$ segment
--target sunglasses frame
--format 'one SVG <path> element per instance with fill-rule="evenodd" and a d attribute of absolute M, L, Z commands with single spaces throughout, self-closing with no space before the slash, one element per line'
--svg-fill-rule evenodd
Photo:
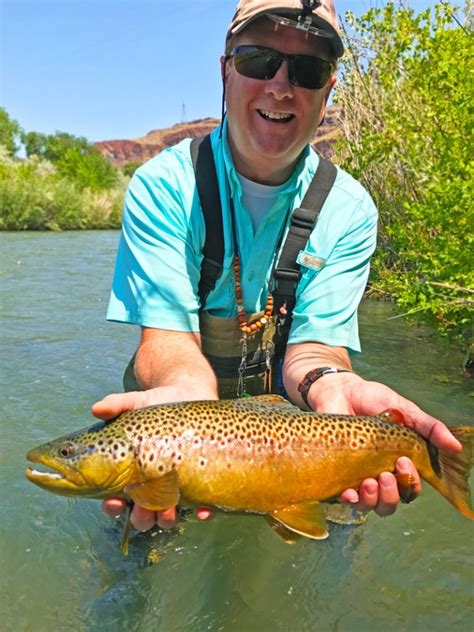
<path fill-rule="evenodd" d="M 335 64 L 316 56 L 299 54 L 286 54 L 271 48 L 255 45 L 238 45 L 232 49 L 226 57 L 226 62 L 230 59 L 234 59 L 234 67 L 238 73 L 249 78 L 260 80 L 268 80 L 273 78 L 280 68 L 283 61 L 288 61 L 288 78 L 290 83 L 296 87 L 302 87 L 306 89 L 320 89 L 326 86 L 330 77 L 335 72 Z M 240 71 L 238 67 L 238 56 L 253 53 L 261 53 L 261 57 L 266 55 L 278 59 L 279 62 L 274 72 L 267 73 L 262 77 L 249 75 Z M 323 83 L 320 81 L 315 83 L 315 85 L 304 85 L 308 83 L 303 79 L 297 77 L 298 73 L 295 65 L 298 59 L 320 63 L 320 68 L 327 67 L 327 77 Z"/>

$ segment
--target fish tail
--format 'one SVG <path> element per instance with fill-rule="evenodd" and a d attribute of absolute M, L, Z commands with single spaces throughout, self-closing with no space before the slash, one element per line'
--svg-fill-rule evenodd
<path fill-rule="evenodd" d="M 428 450 L 431 462 L 432 470 L 431 475 L 425 479 L 463 514 L 469 519 L 474 520 L 474 512 L 471 502 L 471 491 L 469 485 L 470 470 L 474 463 L 474 427 L 466 426 L 450 427 L 450 431 L 463 446 L 462 451 L 457 453 L 449 453 L 439 450 L 432 444 L 428 442 Z"/>

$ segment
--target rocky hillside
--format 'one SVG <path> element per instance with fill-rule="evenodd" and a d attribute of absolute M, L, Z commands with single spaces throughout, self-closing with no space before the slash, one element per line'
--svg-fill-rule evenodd
<path fill-rule="evenodd" d="M 189 122 L 176 124 L 171 127 L 151 131 L 144 137 L 131 140 L 116 140 L 102 141 L 95 143 L 96 147 L 117 166 L 133 161 L 143 162 L 156 155 L 165 148 L 175 145 L 184 138 L 192 138 L 207 134 L 219 124 L 219 119 L 213 118 L 206 118 Z M 332 153 L 332 144 L 340 133 L 340 126 L 337 106 L 332 105 L 328 107 L 325 120 L 322 126 L 318 129 L 312 142 L 313 146 L 325 157 L 330 157 Z"/>

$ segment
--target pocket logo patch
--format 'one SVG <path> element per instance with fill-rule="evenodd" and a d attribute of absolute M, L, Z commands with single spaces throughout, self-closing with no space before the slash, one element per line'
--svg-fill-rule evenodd
<path fill-rule="evenodd" d="M 297 257 L 297 263 L 311 269 L 319 270 L 325 266 L 326 260 L 311 254 L 301 249 Z"/>

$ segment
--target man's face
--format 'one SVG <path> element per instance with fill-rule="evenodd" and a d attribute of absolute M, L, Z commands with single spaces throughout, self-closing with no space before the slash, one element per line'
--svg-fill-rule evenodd
<path fill-rule="evenodd" d="M 287 61 L 283 61 L 275 76 L 268 80 L 253 79 L 238 74 L 231 60 L 225 64 L 226 100 L 230 146 L 237 171 L 251 180 L 266 184 L 279 184 L 288 179 L 303 149 L 309 142 L 323 117 L 326 100 L 335 81 L 333 76 L 326 87 L 319 89 L 306 89 L 289 83 Z M 234 46 L 246 44 L 264 46 L 288 54 L 314 55 L 332 62 L 329 45 L 321 38 L 307 36 L 294 28 L 279 26 L 275 32 L 275 24 L 267 19 L 260 19 L 235 39 Z"/>

